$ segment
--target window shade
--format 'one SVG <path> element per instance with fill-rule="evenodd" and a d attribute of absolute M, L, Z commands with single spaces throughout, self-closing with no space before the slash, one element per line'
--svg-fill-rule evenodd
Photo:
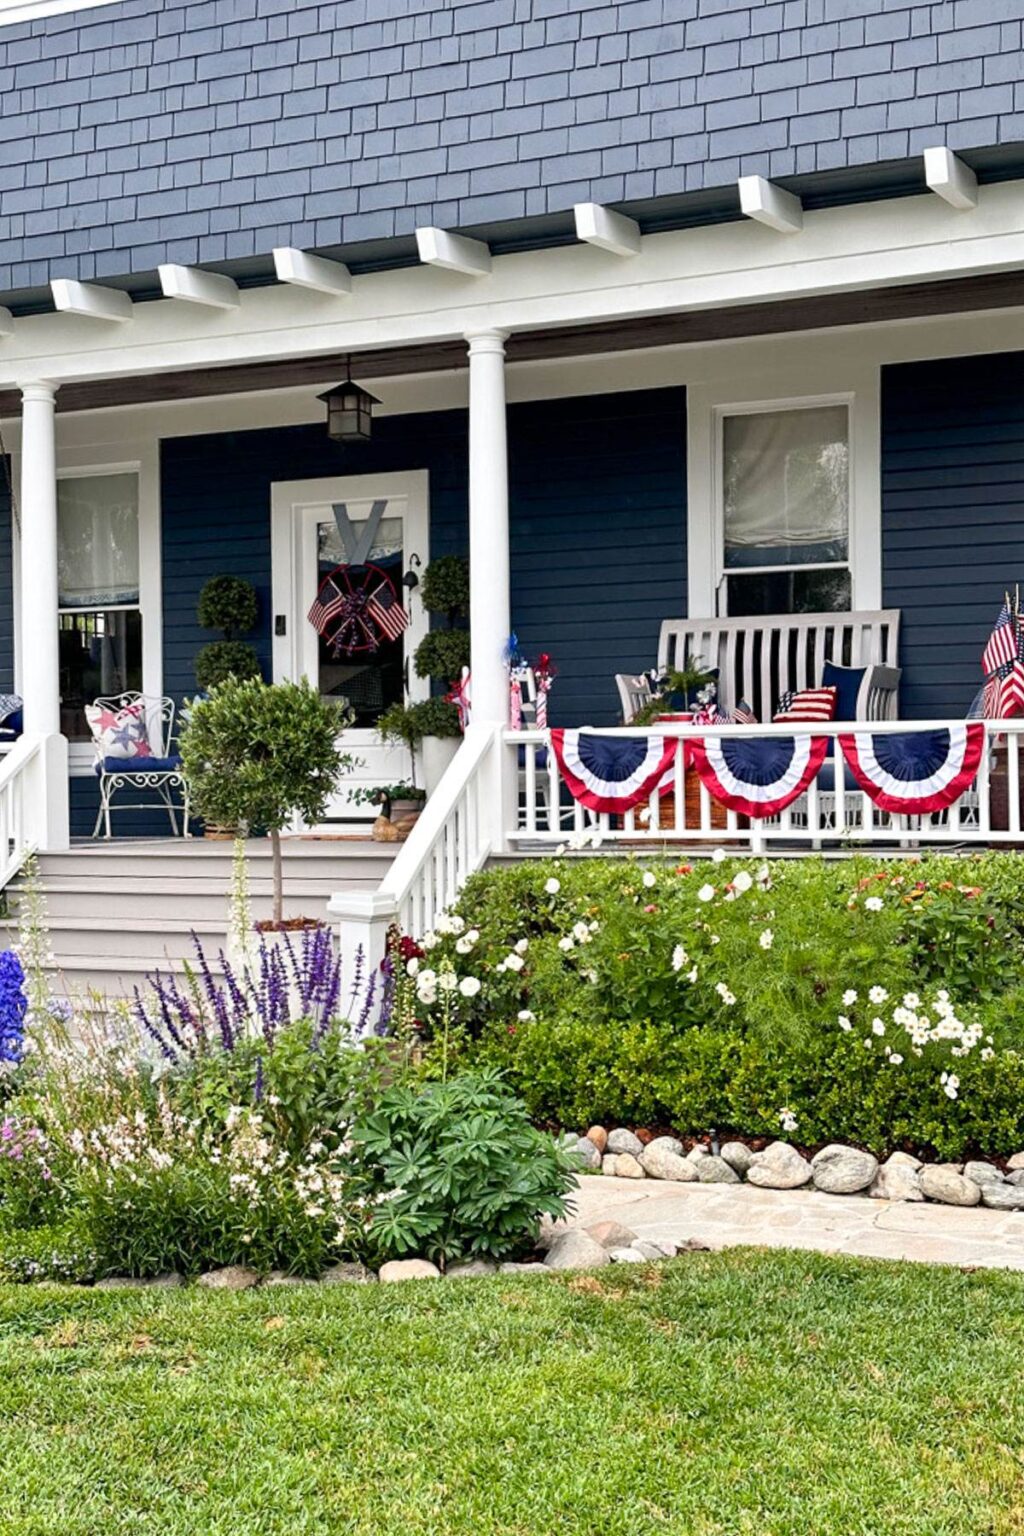
<path fill-rule="evenodd" d="M 723 470 L 726 567 L 817 564 L 848 559 L 849 471 L 848 411 L 844 405 L 726 416 L 723 426 Z"/>
<path fill-rule="evenodd" d="M 133 473 L 64 478 L 58 481 L 58 571 L 60 607 L 68 609 L 87 609 L 110 605 L 138 604 L 139 595 L 138 479 Z"/>

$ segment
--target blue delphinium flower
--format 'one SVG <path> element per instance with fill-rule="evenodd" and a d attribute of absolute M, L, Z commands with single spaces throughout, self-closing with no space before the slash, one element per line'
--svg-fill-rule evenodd
<path fill-rule="evenodd" d="M 24 1026 L 28 1005 L 25 987 L 25 975 L 20 959 L 13 950 L 0 951 L 0 1062 L 17 1063 L 22 1059 L 24 1044 Z"/>

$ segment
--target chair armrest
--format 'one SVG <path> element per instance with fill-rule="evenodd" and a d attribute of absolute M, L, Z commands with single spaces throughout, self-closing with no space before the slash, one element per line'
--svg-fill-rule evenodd
<path fill-rule="evenodd" d="M 872 721 L 893 720 L 897 718 L 898 689 L 902 673 L 901 668 L 875 662 L 867 667 L 858 698 L 857 713 L 858 720 Z"/>

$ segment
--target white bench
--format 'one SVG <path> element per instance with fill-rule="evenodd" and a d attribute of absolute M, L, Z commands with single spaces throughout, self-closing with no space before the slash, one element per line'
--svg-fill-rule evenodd
<path fill-rule="evenodd" d="M 899 609 L 874 612 L 828 613 L 716 619 L 667 619 L 661 624 L 657 670 L 682 669 L 689 658 L 699 657 L 705 666 L 719 669 L 719 696 L 729 709 L 745 699 L 761 722 L 769 719 L 782 692 L 820 686 L 824 662 L 829 659 L 838 665 L 868 668 L 857 696 L 857 720 L 896 720 L 900 669 L 896 666 L 900 617 Z"/>

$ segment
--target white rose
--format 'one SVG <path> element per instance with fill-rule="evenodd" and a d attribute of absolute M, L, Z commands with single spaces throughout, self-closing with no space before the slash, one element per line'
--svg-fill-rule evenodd
<path fill-rule="evenodd" d="M 566 936 L 559 940 L 558 947 L 564 952 L 568 952 L 574 949 L 576 943 L 571 936 Z"/>
<path fill-rule="evenodd" d="M 585 922 L 581 921 L 575 924 L 572 931 L 574 936 L 579 943 L 586 943 L 590 941 L 590 928 Z"/>
<path fill-rule="evenodd" d="M 462 933 L 465 927 L 465 923 L 463 918 L 457 914 L 454 914 L 449 917 L 450 932 L 457 935 Z"/>
<path fill-rule="evenodd" d="M 709 884 L 705 884 L 697 891 L 697 896 L 699 900 L 706 903 L 714 899 L 715 893 L 715 887 Z"/>
<path fill-rule="evenodd" d="M 518 1021 L 525 1023 L 534 1021 L 535 1015 L 528 1009 L 522 1009 L 517 1015 Z"/>
<path fill-rule="evenodd" d="M 433 931 L 429 931 L 421 939 L 420 944 L 423 949 L 428 951 L 436 947 L 439 942 L 437 934 Z"/>
<path fill-rule="evenodd" d="M 474 946 L 468 934 L 456 940 L 455 949 L 457 953 L 464 955 L 469 954 L 472 950 Z"/>
<path fill-rule="evenodd" d="M 529 947 L 529 940 L 526 938 L 521 938 L 514 946 L 515 952 L 520 955 L 524 955 Z"/>
<path fill-rule="evenodd" d="M 547 894 L 552 896 L 557 895 L 561 888 L 561 882 L 555 877 L 551 877 L 546 881 L 544 889 Z"/>
<path fill-rule="evenodd" d="M 407 962 L 406 969 L 408 975 L 415 977 L 418 971 L 420 964 L 419 959 L 414 957 Z"/>
<path fill-rule="evenodd" d="M 521 956 L 515 953 L 512 953 L 508 955 L 503 963 L 506 970 L 517 972 L 521 971 L 524 966 L 524 962 Z"/>
<path fill-rule="evenodd" d="M 711 854 L 712 863 L 719 864 L 725 861 L 726 854 L 723 848 L 718 848 Z"/>
<path fill-rule="evenodd" d="M 459 991 L 462 996 L 468 999 L 477 996 L 481 989 L 481 983 L 478 978 L 471 976 L 467 976 L 462 978 L 459 984 Z"/>

